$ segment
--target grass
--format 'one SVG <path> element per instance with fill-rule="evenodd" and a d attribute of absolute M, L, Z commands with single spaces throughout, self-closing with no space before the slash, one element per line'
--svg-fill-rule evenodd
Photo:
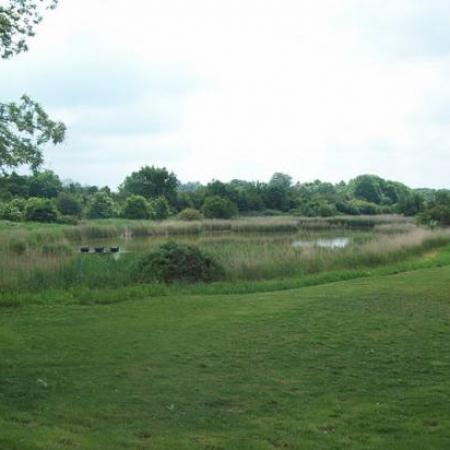
<path fill-rule="evenodd" d="M 393 225 L 376 231 L 365 232 L 345 231 L 346 235 L 351 236 L 353 243 L 348 248 L 336 250 L 311 246 L 303 248 L 293 247 L 292 242 L 297 238 L 295 234 L 261 234 L 249 233 L 203 234 L 197 237 L 178 236 L 177 239 L 192 241 L 203 250 L 215 258 L 225 269 L 225 281 L 250 286 L 260 281 L 273 281 L 293 279 L 296 285 L 312 275 L 353 271 L 362 271 L 375 267 L 392 264 L 418 257 L 432 249 L 443 247 L 450 242 L 450 230 L 427 230 L 409 224 L 393 230 Z M 43 292 L 51 289 L 118 288 L 132 284 L 135 264 L 142 251 L 152 249 L 166 241 L 167 237 L 160 236 L 123 243 L 136 252 L 123 255 L 118 261 L 105 256 L 79 255 L 75 251 L 78 241 L 70 241 L 65 234 L 44 232 L 41 228 L 29 231 L 20 228 L 14 231 L 0 233 L 0 246 L 5 256 L 0 262 L 0 286 L 5 293 L 22 291 Z M 303 239 L 316 239 L 320 237 L 336 237 L 336 232 L 316 231 L 297 236 Z M 152 286 L 152 292 L 162 292 L 161 286 Z M 0 294 L 0 304 L 6 296 Z"/>
<path fill-rule="evenodd" d="M 416 271 L 392 276 L 381 276 L 281 292 L 249 295 L 156 297 L 107 305 L 39 305 L 0 310 L 0 448 L 7 450 L 27 450 L 202 449 L 264 450 L 285 449 L 413 450 L 450 448 L 450 378 L 450 269 L 446 267 Z"/>

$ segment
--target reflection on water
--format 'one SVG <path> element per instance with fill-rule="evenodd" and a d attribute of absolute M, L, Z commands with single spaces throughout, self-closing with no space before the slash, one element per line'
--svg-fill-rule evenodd
<path fill-rule="evenodd" d="M 300 248 L 317 247 L 335 249 L 341 249 L 347 247 L 350 243 L 350 238 L 342 237 L 336 237 L 338 238 L 328 239 L 304 240 L 297 240 L 292 243 L 292 246 L 296 248 Z"/>

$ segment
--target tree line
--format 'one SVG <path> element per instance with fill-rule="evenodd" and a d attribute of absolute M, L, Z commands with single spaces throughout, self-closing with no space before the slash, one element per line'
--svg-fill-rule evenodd
<path fill-rule="evenodd" d="M 98 219 L 121 217 L 131 219 L 145 219 L 162 220 L 174 215 L 184 220 L 197 220 L 204 217 L 226 219 L 241 215 L 267 215 L 292 214 L 302 216 L 368 215 L 397 213 L 412 216 L 418 215 L 421 220 L 428 223 L 450 224 L 450 190 L 412 189 L 401 183 L 384 179 L 373 175 L 361 175 L 350 181 L 335 184 L 318 180 L 304 183 L 296 182 L 287 174 L 275 173 L 269 182 L 234 180 L 226 183 L 216 179 L 204 185 L 198 182 L 181 183 L 175 174 L 164 168 L 146 166 L 126 177 L 116 192 L 107 187 L 88 186 L 72 181 L 63 182 L 52 170 L 35 171 L 32 175 L 20 175 L 15 172 L 5 173 L 0 177 L 0 218 L 6 220 L 75 223 L 81 218 Z"/>

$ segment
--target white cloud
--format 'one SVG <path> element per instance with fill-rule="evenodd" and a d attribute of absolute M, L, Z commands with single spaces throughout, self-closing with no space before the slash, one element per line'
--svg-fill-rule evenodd
<path fill-rule="evenodd" d="M 48 15 L 28 53 L 8 62 L 7 72 L 0 80 L 19 74 L 14 93 L 20 84 L 33 87 L 33 95 L 41 95 L 56 112 L 61 112 L 72 128 L 63 150 L 47 152 L 49 164 L 64 176 L 88 182 L 117 185 L 126 174 L 144 164 L 166 165 L 184 179 L 267 179 L 274 171 L 283 171 L 302 181 L 317 178 L 336 181 L 368 172 L 399 180 L 415 186 L 448 186 L 450 131 L 448 101 L 450 90 L 446 41 L 450 40 L 450 9 L 443 0 L 424 3 L 416 0 L 376 0 L 190 0 L 136 0 L 125 3 L 118 0 L 62 0 L 59 8 Z M 417 49 L 418 39 L 426 26 L 438 31 Z"/>

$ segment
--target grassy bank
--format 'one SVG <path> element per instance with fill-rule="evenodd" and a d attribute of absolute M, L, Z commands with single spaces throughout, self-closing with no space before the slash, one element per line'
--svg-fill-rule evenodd
<path fill-rule="evenodd" d="M 31 306 L 20 309 L 4 309 L 0 315 L 0 448 L 7 450 L 127 449 L 252 449 L 256 450 L 283 449 L 416 450 L 449 448 L 450 354 L 450 272 L 447 267 L 269 294 L 223 296 L 164 297 L 105 306 Z"/>

